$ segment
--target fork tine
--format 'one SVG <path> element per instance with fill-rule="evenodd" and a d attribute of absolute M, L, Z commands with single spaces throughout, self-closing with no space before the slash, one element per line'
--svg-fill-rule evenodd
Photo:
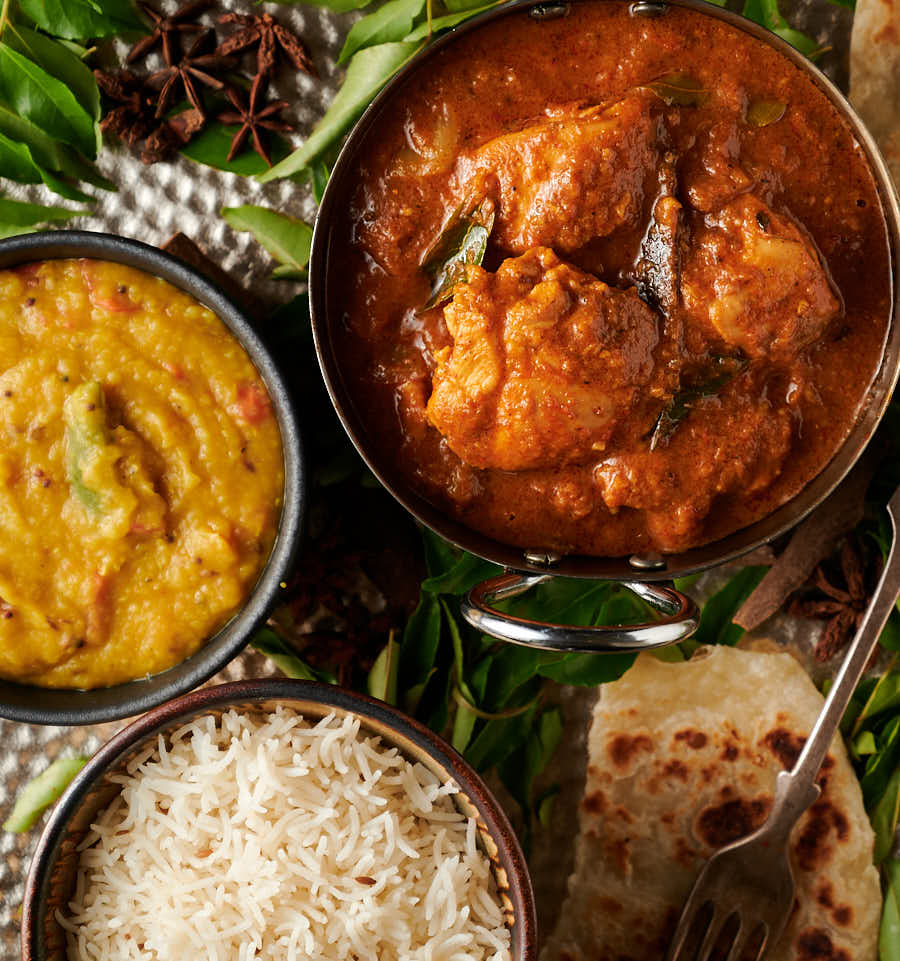
<path fill-rule="evenodd" d="M 697 961 L 709 961 L 709 958 L 720 934 L 726 922 L 735 913 L 731 911 L 720 911 L 718 904 L 713 904 L 713 914 L 697 955 Z"/>
<path fill-rule="evenodd" d="M 703 909 L 709 903 L 708 899 L 701 901 L 696 898 L 695 889 L 691 893 L 681 915 L 674 935 L 667 952 L 665 961 L 690 961 L 686 953 L 686 947 L 688 943 L 688 938 L 695 926 L 698 917 Z"/>
<path fill-rule="evenodd" d="M 725 961 L 740 961 L 743 952 L 747 946 L 751 935 L 759 930 L 759 925 L 753 926 L 749 926 L 744 924 L 740 918 L 738 930 L 735 935 L 734 940 Z"/>

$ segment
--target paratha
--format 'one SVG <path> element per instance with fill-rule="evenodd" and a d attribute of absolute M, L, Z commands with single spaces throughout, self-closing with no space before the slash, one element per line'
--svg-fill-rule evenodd
<path fill-rule="evenodd" d="M 850 98 L 862 118 L 878 142 L 890 169 L 895 182 L 900 190 L 900 0 L 857 0 L 851 39 L 850 64 Z"/>
<path fill-rule="evenodd" d="M 799 664 L 790 655 L 760 653 L 720 647 L 701 649 L 689 662 L 664 663 L 646 654 L 620 680 L 605 686 L 594 710 L 588 741 L 588 769 L 585 795 L 581 803 L 575 865 L 559 921 L 540 957 L 545 961 L 661 961 L 682 906 L 700 867 L 716 848 L 758 827 L 768 814 L 777 771 L 791 766 L 824 701 Z M 795 912 L 770 961 L 874 961 L 881 904 L 879 878 L 872 861 L 873 833 L 863 807 L 861 792 L 842 742 L 836 738 L 820 775 L 822 794 L 797 825 L 791 838 L 791 857 L 797 883 Z"/>

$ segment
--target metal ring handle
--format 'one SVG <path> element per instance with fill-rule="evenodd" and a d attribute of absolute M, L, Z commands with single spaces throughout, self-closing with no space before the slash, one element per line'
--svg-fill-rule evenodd
<path fill-rule="evenodd" d="M 665 616 L 656 621 L 634 625 L 584 627 L 537 621 L 504 613 L 491 606 L 494 602 L 517 596 L 555 576 L 550 574 L 530 574 L 508 571 L 477 584 L 461 602 L 461 614 L 472 626 L 496 638 L 516 644 L 563 652 L 604 652 L 611 653 L 634 652 L 662 647 L 684 639 L 695 631 L 699 622 L 699 611 L 694 601 L 673 587 L 639 582 L 619 582 L 653 607 L 664 612 Z"/>

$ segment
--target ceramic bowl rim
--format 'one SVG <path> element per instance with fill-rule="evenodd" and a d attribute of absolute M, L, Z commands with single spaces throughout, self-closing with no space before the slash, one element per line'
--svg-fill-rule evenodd
<path fill-rule="evenodd" d="M 167 252 L 134 239 L 107 233 L 78 230 L 50 230 L 0 239 L 0 270 L 36 260 L 71 258 L 101 259 L 126 264 L 168 281 L 213 310 L 242 345 L 265 383 L 279 425 L 284 457 L 284 492 L 278 534 L 267 562 L 241 609 L 195 653 L 164 672 L 111 686 L 86 690 L 45 688 L 0 679 L 0 717 L 33 724 L 86 725 L 126 718 L 146 711 L 207 681 L 240 652 L 272 607 L 291 568 L 302 534 L 306 500 L 306 474 L 302 443 L 293 400 L 274 359 L 244 312 L 215 284 L 192 267 Z"/>

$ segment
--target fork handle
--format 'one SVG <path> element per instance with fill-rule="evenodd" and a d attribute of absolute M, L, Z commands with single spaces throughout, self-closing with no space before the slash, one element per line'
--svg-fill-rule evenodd
<path fill-rule="evenodd" d="M 890 551 L 873 597 L 829 692 L 821 712 L 791 771 L 780 773 L 777 783 L 775 805 L 790 807 L 795 813 L 790 827 L 820 794 L 815 780 L 847 707 L 900 593 L 900 553 L 897 542 L 898 517 L 900 513 L 900 488 L 892 497 L 887 507 L 892 529 L 892 541 Z"/>

